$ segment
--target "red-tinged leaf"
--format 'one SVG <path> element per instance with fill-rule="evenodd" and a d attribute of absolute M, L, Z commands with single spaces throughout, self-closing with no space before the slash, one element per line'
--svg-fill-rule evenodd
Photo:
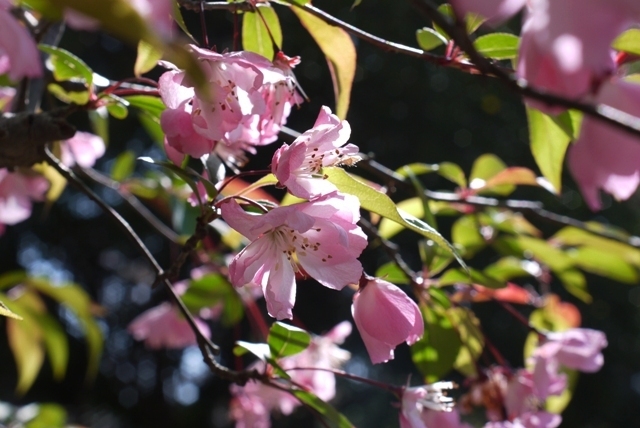
<path fill-rule="evenodd" d="M 274 197 L 260 188 L 269 185 L 275 185 L 278 181 L 271 173 L 261 179 L 254 183 L 249 183 L 240 179 L 236 179 L 231 181 L 226 185 L 221 193 L 224 196 L 240 194 L 254 200 L 262 200 L 269 201 L 275 204 L 279 204 L 279 201 Z"/>
<path fill-rule="evenodd" d="M 312 15 L 301 7 L 293 7 L 292 11 L 297 15 L 302 24 L 314 39 L 326 57 L 332 77 L 336 101 L 335 114 L 343 120 L 346 116 L 348 111 L 351 91 L 356 69 L 356 49 L 348 33 L 340 28 L 329 25 L 324 21 Z"/>
<path fill-rule="evenodd" d="M 534 172 L 527 168 L 521 167 L 512 167 L 504 170 L 499 173 L 485 182 L 483 186 L 479 189 L 494 189 L 500 186 L 511 185 L 524 185 L 539 186 L 540 184 Z"/>
<path fill-rule="evenodd" d="M 492 289 L 477 285 L 472 285 L 474 291 L 470 294 L 468 291 L 460 291 L 454 294 L 451 299 L 454 302 L 470 301 L 473 302 L 484 302 L 492 300 L 524 305 L 529 304 L 533 301 L 534 296 L 530 292 L 519 286 L 513 283 L 508 283 L 506 287 L 499 289 Z"/>

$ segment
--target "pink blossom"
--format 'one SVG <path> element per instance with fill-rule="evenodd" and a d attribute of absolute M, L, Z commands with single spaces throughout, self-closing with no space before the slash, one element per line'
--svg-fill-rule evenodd
<path fill-rule="evenodd" d="M 248 214 L 233 200 L 224 202 L 220 207 L 223 219 L 232 227 L 253 241 L 235 257 L 230 266 L 230 276 L 232 284 L 238 287 L 247 284 L 256 284 L 262 286 L 269 314 L 278 319 L 291 318 L 296 292 L 295 274 L 300 271 L 298 263 L 304 271 L 323 285 L 338 290 L 350 283 L 357 283 L 363 269 L 357 258 L 367 245 L 366 236 L 356 224 L 359 219 L 359 202 L 355 197 L 334 192 L 314 201 L 276 208 L 263 215 Z"/>
<path fill-rule="evenodd" d="M 400 424 L 401 428 L 426 428 L 431 427 L 454 428 L 462 428 L 466 426 L 460 423 L 459 414 L 453 410 L 454 403 L 452 398 L 446 396 L 445 390 L 452 389 L 454 386 L 452 382 L 437 382 L 437 383 L 417 387 L 405 388 L 402 395 L 402 401 L 400 417 Z"/>
<path fill-rule="evenodd" d="M 24 77 L 38 77 L 42 75 L 42 67 L 40 61 L 40 56 L 35 43 L 28 30 L 17 21 L 12 15 L 8 9 L 12 7 L 13 1 L 4 0 L 0 2 L 0 75 L 7 73 L 11 80 L 17 81 Z"/>
<path fill-rule="evenodd" d="M 188 322 L 171 303 L 165 302 L 157 306 L 146 311 L 137 317 L 129 324 L 128 329 L 136 340 L 144 340 L 147 347 L 154 349 L 167 348 L 183 348 L 197 343 L 196 337 Z M 209 327 L 196 317 L 195 321 L 199 329 L 205 336 L 210 337 L 210 332 Z"/>
<path fill-rule="evenodd" d="M 352 307 L 352 315 L 372 361 L 374 364 L 388 361 L 394 358 L 394 348 L 403 341 L 410 345 L 416 342 L 424 334 L 424 325 L 421 313 L 416 303 L 412 300 L 398 287 L 386 281 L 379 279 L 370 279 L 361 287 L 359 293 L 355 295 Z"/>
<path fill-rule="evenodd" d="M 2 225 L 0 232 L 4 231 L 4 225 L 12 225 L 25 220 L 31 215 L 32 207 L 32 201 L 40 201 L 44 199 L 44 195 L 48 189 L 49 183 L 44 177 L 33 175 L 25 175 L 17 172 L 13 173 L 4 168 L 0 170 L 0 225 Z"/>
<path fill-rule="evenodd" d="M 564 376 L 556 373 L 554 378 L 537 375 L 521 368 L 512 379 L 508 386 L 505 401 L 505 406 L 510 420 L 519 423 L 526 428 L 555 428 L 561 423 L 561 417 L 541 410 L 540 409 L 549 395 L 559 395 L 566 386 L 566 380 Z"/>
<path fill-rule="evenodd" d="M 599 194 L 599 188 L 611 194 L 618 200 L 626 200 L 633 194 L 640 183 L 640 147 L 636 137 L 586 116 L 585 116 L 579 138 L 568 150 L 568 166 L 590 208 L 595 211 L 601 209 L 601 202 Z M 608 105 L 640 118 L 640 85 L 634 84 L 620 80 L 614 80 L 603 84 L 596 98 L 596 102 Z"/>
<path fill-rule="evenodd" d="M 272 162 L 272 172 L 282 185 L 286 186 L 291 194 L 306 199 L 310 199 L 336 190 L 336 186 L 324 179 L 321 168 L 338 164 L 348 159 L 353 159 L 358 152 L 358 147 L 352 144 L 345 145 L 350 136 L 351 130 L 348 122 L 340 120 L 337 116 L 333 115 L 328 107 L 323 106 L 313 128 L 300 135 L 291 145 L 284 145 L 275 152 Z"/>
<path fill-rule="evenodd" d="M 303 352 L 284 358 L 280 361 L 281 367 L 286 370 L 293 368 L 305 367 L 327 369 L 337 369 L 350 359 L 350 353 L 336 345 L 342 344 L 352 331 L 351 322 L 345 321 L 336 326 L 325 335 L 313 337 L 309 346 Z M 324 401 L 328 401 L 335 397 L 335 375 L 329 371 L 321 370 L 292 370 L 288 373 L 297 384 L 307 388 Z"/>
<path fill-rule="evenodd" d="M 95 163 L 97 159 L 104 155 L 105 151 L 105 144 L 102 138 L 93 134 L 79 131 L 70 139 L 66 140 L 61 143 L 61 159 L 64 164 L 69 167 L 77 163 L 80 167 L 87 168 L 92 167 Z"/>
<path fill-rule="evenodd" d="M 200 157 L 211 152 L 216 142 L 197 133 L 192 121 L 192 113 L 193 107 L 191 103 L 195 93 L 193 89 L 183 85 L 185 73 L 175 70 L 171 70 L 164 73 L 159 80 L 159 90 L 161 97 L 167 108 L 163 112 L 160 119 L 161 126 L 165 134 L 165 145 L 171 147 L 171 153 L 167 148 L 167 153 L 173 161 L 178 160 L 180 154 L 185 154 L 195 157 Z"/>
<path fill-rule="evenodd" d="M 326 401 L 331 400 L 335 395 L 335 374 L 325 370 L 291 370 L 295 368 L 313 368 L 336 369 L 349 359 L 350 353 L 338 347 L 351 332 L 351 324 L 347 322 L 341 322 L 325 335 L 312 337 L 309 347 L 300 353 L 280 359 L 278 363 L 291 377 L 292 381 Z M 231 405 L 231 416 L 236 422 L 236 428 L 270 427 L 270 411 L 277 410 L 284 414 L 290 414 L 300 403 L 292 395 L 280 390 L 255 381 L 251 381 L 242 387 L 235 385 L 230 386 L 233 397 Z M 248 368 L 264 371 L 265 367 L 263 361 L 258 361 Z"/>
<path fill-rule="evenodd" d="M 580 98 L 590 93 L 604 79 L 613 73 L 615 66 L 610 46 L 613 40 L 639 18 L 640 7 L 627 0 L 565 0 L 561 1 L 545 0 L 538 0 L 531 3 L 522 31 L 522 38 L 516 75 L 526 80 L 532 85 L 569 98 Z M 536 106 L 553 113 L 558 110 L 544 106 Z"/>
<path fill-rule="evenodd" d="M 546 356 L 548 358 L 554 358 L 562 365 L 568 368 L 579 370 L 585 372 L 596 372 L 602 367 L 604 360 L 601 350 L 607 346 L 607 341 L 605 336 L 602 332 L 590 329 L 583 329 L 577 328 L 561 332 L 547 333 L 547 341 L 534 352 L 534 357 Z"/>

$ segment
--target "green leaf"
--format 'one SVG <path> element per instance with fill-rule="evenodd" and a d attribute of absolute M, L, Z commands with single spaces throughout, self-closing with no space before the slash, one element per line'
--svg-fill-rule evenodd
<path fill-rule="evenodd" d="M 40 278 L 29 278 L 26 285 L 47 295 L 64 305 L 70 308 L 78 318 L 83 329 L 88 347 L 88 357 L 87 380 L 92 379 L 97 373 L 103 346 L 103 338 L 101 330 L 94 318 L 91 311 L 92 302 L 87 293 L 79 286 L 75 284 L 69 284 L 62 286 L 54 286 L 44 279 Z"/>
<path fill-rule="evenodd" d="M 271 358 L 270 348 L 268 344 L 262 343 L 253 343 L 242 341 L 236 341 L 236 345 L 233 350 L 234 355 L 238 356 L 242 356 L 248 352 L 254 355 L 263 361 Z"/>
<path fill-rule="evenodd" d="M 356 180 L 342 169 L 332 167 L 323 169 L 329 181 L 335 185 L 342 192 L 356 196 L 360 201 L 362 208 L 394 221 L 415 232 L 423 236 L 432 240 L 453 254 L 462 266 L 466 268 L 465 264 L 456 250 L 438 231 L 434 229 L 426 223 L 407 213 L 399 211 L 393 201 L 386 195 L 374 189 L 367 185 Z"/>
<path fill-rule="evenodd" d="M 439 168 L 439 164 L 411 163 L 400 168 L 395 172 L 407 178 L 409 173 L 413 173 L 415 175 L 419 175 L 433 172 L 437 172 Z"/>
<path fill-rule="evenodd" d="M 198 43 L 193 36 L 189 31 L 186 25 L 182 14 L 182 10 L 178 1 L 177 0 L 173 0 L 173 16 L 180 29 L 189 37 L 194 44 L 198 44 Z"/>
<path fill-rule="evenodd" d="M 551 245 L 546 241 L 536 238 L 525 236 L 518 236 L 516 237 L 500 237 L 494 241 L 498 249 L 502 252 L 524 258 L 532 258 L 548 266 L 553 270 L 557 272 L 563 271 L 572 267 L 575 265 L 574 260 L 561 250 Z"/>
<path fill-rule="evenodd" d="M 121 153 L 117 156 L 111 169 L 111 178 L 116 181 L 120 182 L 130 177 L 134 170 L 135 167 L 136 153 L 130 150 L 128 150 Z"/>
<path fill-rule="evenodd" d="M 109 117 L 108 113 L 105 108 L 99 108 L 94 110 L 89 110 L 88 113 L 89 119 L 91 123 L 91 127 L 94 133 L 95 134 L 102 138 L 104 142 L 108 145 L 109 141 Z"/>
<path fill-rule="evenodd" d="M 453 9 L 451 5 L 446 3 L 439 6 L 437 10 L 441 14 L 450 19 L 451 23 L 455 19 L 455 15 Z M 433 23 L 434 29 L 443 37 L 448 41 L 450 37 L 444 30 L 437 25 L 438 24 Z"/>
<path fill-rule="evenodd" d="M 64 102 L 68 104 L 72 104 L 83 105 L 87 104 L 90 98 L 90 95 L 88 91 L 66 91 L 63 87 L 59 85 L 54 83 L 47 84 L 47 90 L 52 93 L 55 97 Z"/>
<path fill-rule="evenodd" d="M 28 391 L 35 381 L 44 361 L 45 352 L 42 343 L 42 331 L 35 320 L 32 318 L 28 317 L 20 321 L 9 319 L 7 321 L 7 330 L 8 342 L 15 359 L 18 375 L 18 380 L 16 388 L 16 393 L 22 395 Z"/>
<path fill-rule="evenodd" d="M 444 162 L 439 164 L 437 171 L 439 175 L 455 183 L 462 188 L 467 188 L 467 181 L 464 173 L 460 167 L 456 164 L 448 162 Z"/>
<path fill-rule="evenodd" d="M 19 6 L 26 6 L 30 9 L 37 11 L 41 13 L 47 18 L 57 21 L 63 19 L 63 11 L 59 8 L 53 6 L 49 0 L 20 0 L 18 3 Z"/>
<path fill-rule="evenodd" d="M 637 267 L 640 267 L 640 250 L 629 245 L 612 239 L 605 238 L 577 228 L 571 227 L 565 227 L 556 233 L 550 240 L 555 243 L 566 246 L 581 246 L 592 247 L 616 256 Z"/>
<path fill-rule="evenodd" d="M 350 428 L 354 427 L 353 425 L 344 415 L 339 412 L 332 406 L 319 398 L 314 394 L 310 392 L 301 390 L 294 390 L 290 392 L 302 403 L 312 409 L 326 422 L 326 426 L 340 428 Z"/>
<path fill-rule="evenodd" d="M 61 381 L 65 376 L 69 359 L 69 347 L 67 337 L 63 328 L 54 317 L 47 313 L 39 313 L 33 310 L 29 310 L 31 316 L 41 329 L 43 334 L 42 336 L 47 355 L 51 366 L 54 379 Z"/>
<path fill-rule="evenodd" d="M 474 161 L 469 178 L 471 188 L 478 187 L 478 185 L 473 182 L 480 180 L 484 182 L 496 175 L 507 168 L 507 165 L 497 156 L 493 154 L 483 154 Z"/>
<path fill-rule="evenodd" d="M 477 376 L 477 371 L 475 361 L 481 356 L 484 345 L 484 337 L 480 329 L 480 323 L 473 312 L 465 308 L 459 307 L 453 307 L 447 310 L 447 314 L 454 327 L 457 331 L 462 344 L 460 351 L 454 364 L 454 368 L 466 376 Z"/>
<path fill-rule="evenodd" d="M 381 266 L 377 269 L 374 276 L 384 279 L 395 284 L 407 284 L 411 281 L 406 274 L 399 268 L 395 262 L 388 262 Z"/>
<path fill-rule="evenodd" d="M 586 278 L 578 269 L 569 269 L 564 271 L 556 273 L 566 290 L 574 296 L 588 304 L 592 302 L 592 296 L 588 293 Z"/>
<path fill-rule="evenodd" d="M 615 50 L 622 51 L 637 55 L 640 55 L 640 29 L 634 28 L 626 31 L 621 34 L 613 41 L 612 46 Z"/>
<path fill-rule="evenodd" d="M 418 244 L 420 257 L 423 264 L 423 268 L 426 268 L 428 276 L 432 277 L 438 274 L 446 268 L 453 260 L 454 256 L 442 247 L 431 240 L 424 239 L 419 241 Z"/>
<path fill-rule="evenodd" d="M 193 177 L 194 177 L 202 183 L 209 197 L 214 198 L 217 196 L 217 190 L 211 182 L 195 171 L 189 168 L 185 169 L 179 167 L 170 162 L 162 161 L 157 161 L 148 157 L 139 157 L 138 160 L 156 165 L 161 166 L 170 171 L 187 183 L 195 195 L 199 195 L 199 200 L 205 196 L 201 195 L 196 183 Z"/>
<path fill-rule="evenodd" d="M 486 275 L 482 272 L 472 268 L 469 268 L 469 273 L 459 268 L 453 268 L 446 271 L 443 275 L 438 278 L 438 286 L 444 286 L 458 284 L 460 283 L 465 284 L 472 284 L 481 285 L 489 288 L 496 289 L 505 287 L 506 283 L 497 280 Z"/>
<path fill-rule="evenodd" d="M 473 255 L 486 246 L 486 242 L 480 233 L 478 219 L 473 215 L 467 215 L 461 217 L 453 224 L 451 233 L 452 235 L 452 242 L 460 251 L 461 255 L 465 258 L 473 257 Z"/>
<path fill-rule="evenodd" d="M 0 302 L 0 316 L 11 318 L 18 320 L 22 320 L 23 318 L 19 315 L 13 312 L 1 301 Z"/>
<path fill-rule="evenodd" d="M 211 307 L 217 304 L 221 304 L 222 308 L 222 314 L 221 321 L 226 326 L 232 326 L 238 323 L 242 318 L 244 314 L 244 308 L 242 300 L 225 276 L 218 274 L 208 274 L 196 280 L 191 281 L 188 289 L 181 297 L 184 303 L 191 313 L 196 313 L 205 307 Z"/>
<path fill-rule="evenodd" d="M 533 266 L 529 267 L 530 263 L 534 265 L 538 271 L 540 270 L 539 266 L 534 262 L 524 260 L 514 257 L 504 257 L 493 264 L 488 266 L 483 270 L 484 274 L 501 282 L 505 282 L 514 278 L 528 276 L 538 273 L 539 272 L 533 271 L 532 272 Z"/>
<path fill-rule="evenodd" d="M 411 347 L 412 360 L 423 376 L 426 383 L 432 383 L 439 380 L 442 376 L 447 374 L 452 369 L 460 350 L 461 342 L 457 332 L 454 328 L 444 309 L 438 305 L 429 306 L 427 305 L 421 305 L 421 310 L 424 320 L 424 336 Z"/>
<path fill-rule="evenodd" d="M 271 327 L 268 335 L 267 342 L 270 348 L 272 358 L 276 359 L 296 354 L 306 349 L 309 345 L 312 337 L 305 331 L 299 328 L 280 322 L 275 322 Z"/>
<path fill-rule="evenodd" d="M 115 102 L 106 105 L 107 110 L 110 115 L 115 118 L 121 120 L 125 119 L 128 115 L 128 111 L 127 106 L 119 102 Z"/>
<path fill-rule="evenodd" d="M 447 43 L 447 39 L 439 33 L 433 29 L 428 27 L 425 27 L 416 31 L 416 36 L 419 47 L 425 51 L 429 51 L 437 47 Z"/>
<path fill-rule="evenodd" d="M 563 162 L 568 145 L 572 139 L 576 138 L 579 126 L 580 115 L 574 112 L 566 112 L 554 118 L 535 109 L 528 107 L 526 108 L 529 127 L 529 134 L 532 154 L 544 177 L 548 180 L 555 190 L 556 193 L 560 193 L 562 182 L 561 183 Z"/>
<path fill-rule="evenodd" d="M 575 262 L 579 266 L 584 270 L 595 274 L 613 279 L 624 283 L 633 284 L 638 283 L 638 272 L 633 266 L 620 257 L 607 251 L 592 247 L 580 247 L 580 248 L 566 252 Z"/>
<path fill-rule="evenodd" d="M 424 209 L 423 204 L 420 198 L 414 197 L 397 203 L 397 209 L 421 219 L 424 215 Z M 406 228 L 401 224 L 397 222 L 384 218 L 379 222 L 378 232 L 380 236 L 386 239 L 389 239 L 404 230 Z"/>
<path fill-rule="evenodd" d="M 0 290 L 6 289 L 19 284 L 25 281 L 29 276 L 23 271 L 8 271 L 0 275 Z"/>
<path fill-rule="evenodd" d="M 162 113 L 166 108 L 166 107 L 160 98 L 152 96 L 146 95 L 135 95 L 131 96 L 122 97 L 129 103 L 130 106 L 141 110 L 147 113 L 153 117 L 159 119 Z"/>
<path fill-rule="evenodd" d="M 281 47 L 283 38 L 281 28 L 278 17 L 274 9 L 269 6 L 261 6 L 256 8 L 256 12 L 248 11 L 243 14 L 242 33 L 242 44 L 245 50 L 257 53 L 271 60 L 274 60 L 274 44 L 279 48 Z"/>
<path fill-rule="evenodd" d="M 88 87 L 91 87 L 93 80 L 93 73 L 86 63 L 76 56 L 68 51 L 58 47 L 41 44 L 37 47 L 42 51 L 49 54 L 51 63 L 53 67 L 53 72 L 54 78 L 58 81 L 63 81 L 79 79 L 85 82 Z"/>
<path fill-rule="evenodd" d="M 478 37 L 474 42 L 474 45 L 478 51 L 478 52 L 487 57 L 500 60 L 510 59 L 514 59 L 517 57 L 519 42 L 519 37 L 508 33 L 492 33 Z"/>
<path fill-rule="evenodd" d="M 43 403 L 38 405 L 38 414 L 24 425 L 25 428 L 62 428 L 66 427 L 67 412 L 61 405 L 53 403 Z"/>
<path fill-rule="evenodd" d="M 314 39 L 326 57 L 332 77 L 336 102 L 335 113 L 341 119 L 346 118 L 349 106 L 351 91 L 356 69 L 356 49 L 348 33 L 340 28 L 329 25 L 323 20 L 312 15 L 303 8 L 295 7 L 291 8 L 303 25 Z"/>
<path fill-rule="evenodd" d="M 162 58 L 163 54 L 162 50 L 150 43 L 144 40 L 139 40 L 137 48 L 137 55 L 134 67 L 134 73 L 137 78 L 155 68 L 158 61 Z"/>

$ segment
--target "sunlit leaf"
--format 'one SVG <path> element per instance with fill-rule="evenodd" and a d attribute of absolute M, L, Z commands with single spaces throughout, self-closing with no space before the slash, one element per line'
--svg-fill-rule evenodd
<path fill-rule="evenodd" d="M 153 69 L 157 64 L 158 61 L 162 58 L 163 54 L 162 50 L 150 43 L 144 40 L 139 40 L 137 48 L 137 55 L 134 67 L 134 72 L 135 76 L 139 77 Z"/>
<path fill-rule="evenodd" d="M 447 39 L 445 38 L 439 33 L 433 29 L 428 27 L 425 27 L 416 31 L 416 37 L 419 47 L 425 51 L 429 51 L 437 47 L 447 43 Z"/>
<path fill-rule="evenodd" d="M 335 114 L 343 120 L 346 116 L 348 111 L 352 86 L 356 69 L 356 49 L 348 33 L 342 29 L 330 25 L 301 8 L 293 7 L 292 11 L 297 15 L 303 25 L 315 40 L 326 57 L 332 77 L 336 102 Z"/>
<path fill-rule="evenodd" d="M 464 173 L 460 167 L 456 164 L 449 162 L 442 162 L 439 166 L 437 173 L 443 177 L 455 183 L 462 188 L 467 188 L 467 181 Z"/>
<path fill-rule="evenodd" d="M 425 383 L 432 383 L 439 380 L 442 376 L 447 374 L 453 367 L 455 361 L 459 353 L 461 345 L 460 337 L 446 314 L 444 309 L 438 305 L 421 305 L 421 310 L 424 320 L 424 334 L 422 338 L 413 345 L 411 347 L 412 360 L 425 379 Z"/>
<path fill-rule="evenodd" d="M 326 422 L 326 426 L 340 428 L 352 428 L 353 424 L 342 414 L 335 409 L 334 407 L 317 397 L 314 393 L 300 390 L 295 390 L 291 393 L 305 405 L 312 409 L 316 413 Z"/>
<path fill-rule="evenodd" d="M 578 269 L 569 269 L 564 271 L 556 273 L 566 290 L 574 296 L 586 303 L 592 303 L 592 297 L 589 293 L 587 287 L 587 282 L 585 277 Z"/>
<path fill-rule="evenodd" d="M 439 6 L 437 10 L 443 15 L 453 21 L 455 15 L 453 9 L 451 5 L 446 3 Z M 441 28 L 434 22 L 433 25 L 434 29 L 443 37 L 448 41 L 451 37 Z"/>
<path fill-rule="evenodd" d="M 571 140 L 576 137 L 579 127 L 580 115 L 570 111 L 562 113 L 558 118 L 553 118 L 533 108 L 527 107 L 527 115 L 529 126 L 529 134 L 532 153 L 537 164 L 545 178 L 549 181 L 558 194 L 561 189 L 561 182 L 563 162 L 568 145 Z"/>
<path fill-rule="evenodd" d="M 494 246 L 501 252 L 507 255 L 514 255 L 518 257 L 531 258 L 548 266 L 555 271 L 563 271 L 572 267 L 575 265 L 575 261 L 564 252 L 541 239 L 526 236 L 508 237 L 504 236 L 499 238 L 494 241 Z"/>
<path fill-rule="evenodd" d="M 478 52 L 487 57 L 500 60 L 511 59 L 516 58 L 518 51 L 519 37 L 508 33 L 492 33 L 478 37 L 474 42 L 474 45 L 478 51 Z"/>
<path fill-rule="evenodd" d="M 635 268 L 620 257 L 604 250 L 592 247 L 582 247 L 566 252 L 575 262 L 579 266 L 584 270 L 595 274 L 613 279 L 624 283 L 633 284 L 638 283 L 638 273 Z"/>
<path fill-rule="evenodd" d="M 567 246 L 581 246 L 592 247 L 616 256 L 625 261 L 632 264 L 637 267 L 640 267 L 640 250 L 629 245 L 612 239 L 602 237 L 581 229 L 573 227 L 565 227 L 556 233 L 549 241 Z"/>
<path fill-rule="evenodd" d="M 312 337 L 305 331 L 299 328 L 280 322 L 276 322 L 271 326 L 267 340 L 269 346 L 271 350 L 271 356 L 274 358 L 280 358 L 296 354 L 302 351 L 308 347 Z"/>
<path fill-rule="evenodd" d="M 612 47 L 617 50 L 626 52 L 637 55 L 640 55 L 640 29 L 633 28 L 624 32 L 617 37 L 612 43 Z"/>
<path fill-rule="evenodd" d="M 269 344 L 263 343 L 253 343 L 242 341 L 236 341 L 236 345 L 233 350 L 234 355 L 238 356 L 242 356 L 248 352 L 254 355 L 263 361 L 265 361 L 271 357 Z"/>
<path fill-rule="evenodd" d="M 447 314 L 451 322 L 458 333 L 462 344 L 454 365 L 454 368 L 467 376 L 474 376 L 478 375 L 475 361 L 481 356 L 484 345 L 484 337 L 479 327 L 480 324 L 474 313 L 465 308 L 459 307 L 453 307 L 447 310 Z"/>
<path fill-rule="evenodd" d="M 24 428 L 62 428 L 66 427 L 67 413 L 63 406 L 53 403 L 42 403 L 38 405 L 38 413 L 32 419 L 25 423 Z"/>
<path fill-rule="evenodd" d="M 216 274 L 207 274 L 200 278 L 191 281 L 188 289 L 181 297 L 185 305 L 192 313 L 196 313 L 204 308 L 211 307 L 218 304 L 222 305 L 222 314 L 221 318 L 222 322 L 225 326 L 231 326 L 237 324 L 242 318 L 244 314 L 244 307 L 240 297 L 224 275 Z"/>
<path fill-rule="evenodd" d="M 274 43 L 279 49 L 282 45 L 282 32 L 277 14 L 273 8 L 269 6 L 259 6 L 256 11 L 248 11 L 243 14 L 242 33 L 242 43 L 244 50 L 255 52 L 271 60 L 274 60 Z"/>
<path fill-rule="evenodd" d="M 375 277 L 378 277 L 390 282 L 397 284 L 407 284 L 410 282 L 410 278 L 398 267 L 396 263 L 392 262 L 388 262 L 378 268 L 375 273 Z"/>
<path fill-rule="evenodd" d="M 394 221 L 415 232 L 423 236 L 432 240 L 452 253 L 463 267 L 467 267 L 453 246 L 436 230 L 421 220 L 409 214 L 398 210 L 395 204 L 388 196 L 353 178 L 341 168 L 325 168 L 324 171 L 330 181 L 342 192 L 356 196 L 360 201 L 362 208 Z"/>
<path fill-rule="evenodd" d="M 182 10 L 177 0 L 173 0 L 173 16 L 180 29 L 190 38 L 192 42 L 197 44 L 197 42 L 193 36 L 189 31 L 186 25 L 182 14 Z"/>
<path fill-rule="evenodd" d="M 135 152 L 128 150 L 119 154 L 116 158 L 111 169 L 111 178 L 116 181 L 120 182 L 128 178 L 133 172 L 135 167 L 135 163 L 136 157 Z"/>
<path fill-rule="evenodd" d="M 106 145 L 110 144 L 109 143 L 109 117 L 108 113 L 104 107 L 102 107 L 97 109 L 88 111 L 88 115 L 93 133 L 97 135 L 102 138 Z"/>
<path fill-rule="evenodd" d="M 83 105 L 87 104 L 90 98 L 90 94 L 89 91 L 67 91 L 61 86 L 55 83 L 49 83 L 47 86 L 47 90 L 52 93 L 55 97 L 64 102 L 68 104 L 72 104 Z"/>
<path fill-rule="evenodd" d="M 58 47 L 41 44 L 37 47 L 42 51 L 50 55 L 50 61 L 53 67 L 53 72 L 54 78 L 58 81 L 64 81 L 78 79 L 84 81 L 89 88 L 92 84 L 93 80 L 93 73 L 86 63 L 70 52 L 64 49 Z"/>
<path fill-rule="evenodd" d="M 45 353 L 42 341 L 42 331 L 37 322 L 25 312 L 23 314 L 26 318 L 19 321 L 11 318 L 7 319 L 7 332 L 8 342 L 15 359 L 18 375 L 18 380 L 16 388 L 16 393 L 22 395 L 30 389 L 36 379 L 44 361 Z M 15 310 L 19 303 L 14 301 L 12 306 Z"/>
<path fill-rule="evenodd" d="M 483 270 L 484 274 L 501 282 L 505 282 L 514 278 L 529 276 L 535 276 L 541 272 L 538 264 L 527 260 L 522 260 L 515 257 L 505 257 L 488 266 Z"/>
<path fill-rule="evenodd" d="M 21 283 L 27 279 L 28 275 L 23 271 L 19 271 L 8 271 L 4 273 L 0 274 L 0 291 L 5 289 Z"/>
<path fill-rule="evenodd" d="M 461 255 L 466 258 L 473 257 L 474 254 L 486 246 L 485 240 L 479 232 L 479 224 L 476 216 L 472 215 L 467 215 L 461 217 L 453 224 L 451 234 L 453 244 L 460 249 Z"/>
<path fill-rule="evenodd" d="M 497 280 L 486 275 L 482 272 L 472 268 L 469 268 L 469 272 L 463 270 L 458 268 L 452 268 L 443 273 L 438 279 L 438 283 L 440 286 L 453 285 L 461 283 L 464 284 L 474 284 L 483 286 L 494 289 L 505 287 L 506 283 Z"/>

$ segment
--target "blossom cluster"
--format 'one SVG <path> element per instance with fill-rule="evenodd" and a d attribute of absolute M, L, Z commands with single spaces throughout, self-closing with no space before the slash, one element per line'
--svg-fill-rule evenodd
<path fill-rule="evenodd" d="M 640 116 L 640 86 L 622 78 L 624 71 L 611 46 L 614 39 L 627 29 L 640 24 L 640 3 L 632 0 L 532 0 L 451 0 L 458 12 L 475 12 L 497 23 L 525 8 L 516 74 L 534 87 L 571 99 L 604 104 L 634 116 Z M 591 209 L 598 210 L 602 208 L 599 191 L 603 190 L 620 200 L 628 199 L 640 183 L 640 149 L 633 136 L 590 117 L 585 117 L 578 140 L 569 148 L 568 159 L 569 168 Z M 528 100 L 529 104 L 552 115 L 562 112 L 562 108 Z"/>
<path fill-rule="evenodd" d="M 255 53 L 244 51 L 240 52 L 218 53 L 191 45 L 191 50 L 197 57 L 206 75 L 207 83 L 206 88 L 196 88 L 189 82 L 185 72 L 168 63 L 162 63 L 171 69 L 164 73 L 159 80 L 160 95 L 167 108 L 161 116 L 161 125 L 165 135 L 165 144 L 169 157 L 178 164 L 185 154 L 197 158 L 214 152 L 233 163 L 242 164 L 245 158 L 244 152 L 255 153 L 255 146 L 265 145 L 275 141 L 293 106 L 300 104 L 303 100 L 297 89 L 292 69 L 298 62 L 297 58 L 289 58 L 280 52 L 273 62 Z"/>

